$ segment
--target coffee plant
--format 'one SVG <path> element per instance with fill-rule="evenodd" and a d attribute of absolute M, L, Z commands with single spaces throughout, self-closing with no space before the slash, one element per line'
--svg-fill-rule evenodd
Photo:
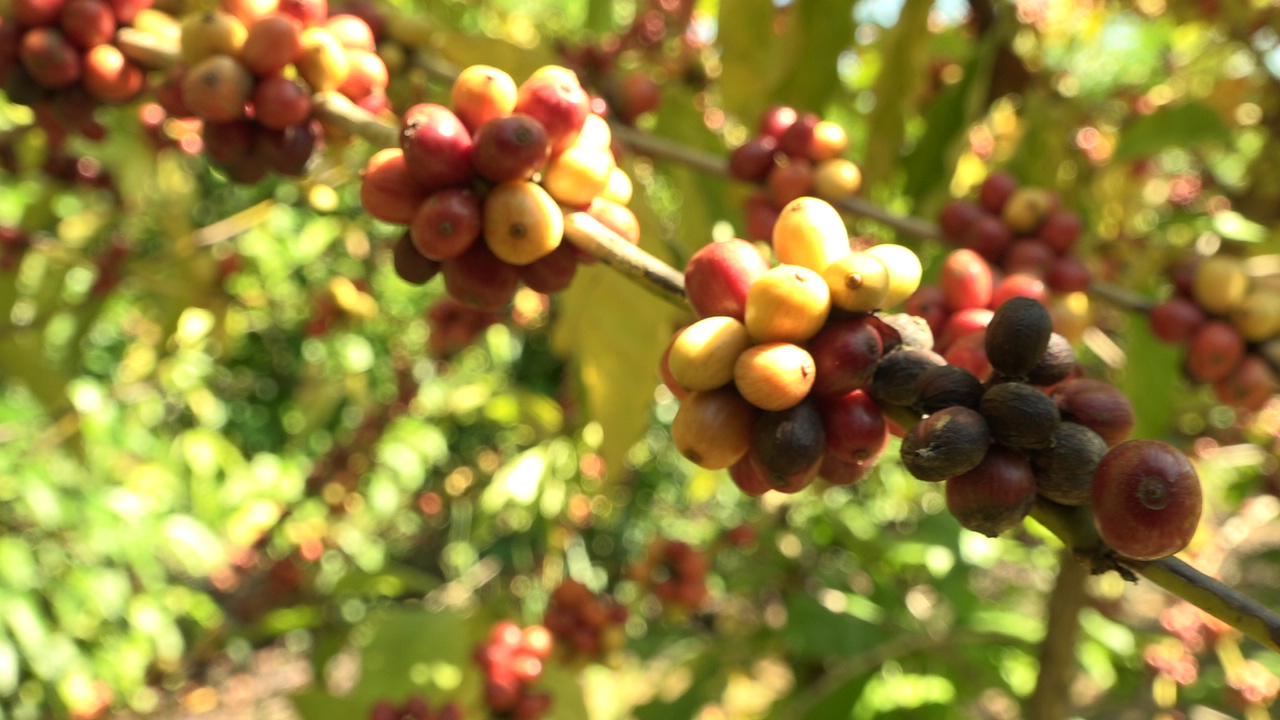
<path fill-rule="evenodd" d="M 1266 3 L 868 0 L 414 3 L 397 0 L 11 0 L 0 16 L 0 716 L 22 720 L 200 716 L 460 720 L 1011 718 L 1272 718 L 1280 691 L 1280 524 L 1280 299 L 1277 11 Z"/>

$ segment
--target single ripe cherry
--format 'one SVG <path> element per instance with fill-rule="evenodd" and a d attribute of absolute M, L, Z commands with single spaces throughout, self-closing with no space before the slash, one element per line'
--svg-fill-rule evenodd
<path fill-rule="evenodd" d="M 1195 533 L 1202 511 L 1202 491 L 1196 472 L 1187 458 L 1172 446 L 1153 440 L 1132 440 L 1119 444 L 1103 457 L 1094 476 L 1092 504 L 1095 525 L 1103 541 L 1120 554 L 1138 560 L 1153 560 L 1169 556 L 1185 548 Z"/>

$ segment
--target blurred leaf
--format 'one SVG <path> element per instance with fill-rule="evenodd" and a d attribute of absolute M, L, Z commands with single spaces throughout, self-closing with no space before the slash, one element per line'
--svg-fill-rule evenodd
<path fill-rule="evenodd" d="M 600 423 L 604 433 L 600 454 L 611 477 L 619 477 L 626 453 L 650 426 L 650 410 L 657 381 L 656 365 L 670 338 L 674 311 L 670 306 L 635 283 L 604 266 L 585 266 L 580 268 L 571 287 L 560 296 L 561 313 L 553 330 L 553 343 L 558 353 L 576 361 L 589 418 Z"/>
<path fill-rule="evenodd" d="M 888 635 L 887 629 L 881 625 L 873 624 L 849 615 L 833 612 L 808 595 L 793 593 L 787 597 L 788 621 L 786 631 L 787 645 L 797 657 L 847 656 L 876 644 Z"/>
<path fill-rule="evenodd" d="M 551 710 L 546 716 L 547 720 L 587 720 L 588 712 L 585 702 L 583 687 L 578 673 L 573 666 L 555 662 L 550 662 L 543 665 L 543 674 L 538 681 L 538 686 L 546 691 L 553 699 Z"/>
<path fill-rule="evenodd" d="M 913 112 L 923 86 L 930 55 L 927 45 L 932 35 L 928 29 L 929 12 L 933 4 L 931 0 L 906 0 L 897 24 L 886 31 L 882 49 L 882 70 L 874 86 L 875 106 L 867 121 L 869 142 L 863 168 L 864 184 L 872 187 L 887 180 L 899 162 L 908 116 Z"/>
<path fill-rule="evenodd" d="M 9 639 L 0 637 L 0 696 L 8 696 L 16 690 L 20 679 L 19 659 L 17 649 Z"/>
<path fill-rule="evenodd" d="M 1223 211 L 1212 216 L 1212 226 L 1215 232 L 1227 239 L 1245 242 L 1262 242 L 1268 239 L 1270 235 L 1266 227 L 1252 221 L 1235 211 Z"/>
<path fill-rule="evenodd" d="M 697 716 L 697 710 L 709 702 L 720 697 L 723 691 L 726 679 L 713 655 L 702 653 L 694 659 L 695 666 L 691 682 L 687 690 L 678 697 L 669 702 L 657 700 L 636 708 L 634 712 L 636 720 L 670 720 L 674 718 L 692 718 Z"/>
<path fill-rule="evenodd" d="M 551 43 L 542 43 L 534 47 L 519 47 L 503 40 L 480 36 L 467 35 L 444 28 L 434 28 L 433 49 L 445 60 L 461 68 L 476 64 L 484 64 L 503 69 L 519 84 L 541 66 L 563 64 L 563 58 L 555 52 Z"/>
<path fill-rule="evenodd" d="M 977 47 L 973 55 L 965 65 L 962 80 L 944 89 L 939 97 L 930 104 L 923 114 L 927 129 L 903 160 L 902 165 L 906 175 L 906 185 L 904 192 L 918 204 L 940 186 L 945 189 L 949 183 L 956 154 L 976 113 L 978 101 L 985 96 L 988 83 L 989 69 L 997 45 L 994 33 L 987 33 Z"/>
<path fill-rule="evenodd" d="M 547 455 L 545 446 L 538 446 L 522 453 L 513 458 L 495 473 L 491 483 L 486 487 L 481 499 L 481 508 L 490 514 L 499 510 L 509 501 L 521 505 L 528 505 L 536 499 L 547 469 Z"/>
<path fill-rule="evenodd" d="M 721 48 L 722 75 L 720 85 L 726 111 L 754 128 L 756 121 L 770 102 L 771 90 L 775 87 L 782 67 L 777 59 L 776 36 L 774 29 L 777 10 L 772 0 L 737 0 L 720 4 L 717 38 Z"/>
<path fill-rule="evenodd" d="M 1204 143 L 1218 143 L 1229 145 L 1232 140 L 1231 132 L 1222 118 L 1214 109 L 1203 103 L 1192 101 L 1180 105 L 1164 107 L 1147 116 L 1140 117 L 1123 129 L 1113 157 L 1117 161 L 1151 156 L 1169 147 L 1187 147 Z"/>
<path fill-rule="evenodd" d="M 1131 438 L 1160 439 L 1167 437 L 1173 422 L 1173 410 L 1180 394 L 1173 389 L 1185 387 L 1185 381 L 1180 370 L 1185 349 L 1162 342 L 1154 336 L 1145 318 L 1134 318 L 1127 327 L 1125 352 L 1129 362 L 1117 384 L 1136 408 L 1136 423 Z"/>
<path fill-rule="evenodd" d="M 840 85 L 838 57 L 843 53 L 852 50 L 854 37 L 853 10 L 856 0 L 796 0 L 788 10 L 789 30 L 783 41 L 789 57 L 778 86 L 777 101 L 801 109 L 821 113 Z"/>
<path fill-rule="evenodd" d="M 823 697 L 806 712 L 801 716 L 801 720 L 847 720 L 850 716 L 853 706 L 862 695 L 868 682 L 871 677 L 871 673 L 866 673 L 850 679 Z"/>

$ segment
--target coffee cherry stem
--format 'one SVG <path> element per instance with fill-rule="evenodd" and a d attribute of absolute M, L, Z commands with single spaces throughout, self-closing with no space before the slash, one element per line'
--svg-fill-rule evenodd
<path fill-rule="evenodd" d="M 1240 631 L 1274 651 L 1280 651 L 1280 614 L 1239 593 L 1220 581 L 1208 576 L 1176 557 L 1168 557 L 1153 561 L 1136 561 L 1111 554 L 1104 564 L 1092 567 L 1095 572 L 1124 568 L 1141 575 L 1170 593 L 1189 602 Z M 1087 506 L 1069 507 L 1039 498 L 1030 515 L 1077 554 L 1096 557 L 1100 543 Z"/>

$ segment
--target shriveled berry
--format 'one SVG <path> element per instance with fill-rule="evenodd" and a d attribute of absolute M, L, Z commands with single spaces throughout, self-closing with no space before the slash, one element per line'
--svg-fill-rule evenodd
<path fill-rule="evenodd" d="M 1076 356 L 1070 342 L 1062 335 L 1055 332 L 1051 334 L 1048 345 L 1040 360 L 1032 369 L 1028 375 L 1027 383 L 1041 387 L 1048 387 L 1064 380 L 1076 369 Z"/>
<path fill-rule="evenodd" d="M 932 368 L 947 364 L 945 359 L 936 353 L 926 350 L 900 350 L 884 357 L 875 369 L 869 391 L 879 402 L 906 407 L 912 407 L 917 401 L 916 389 L 919 377 Z"/>
<path fill-rule="evenodd" d="M 986 391 L 979 406 L 979 410 L 990 426 L 993 437 L 999 442 L 1015 447 L 1031 449 L 1049 446 L 1060 422 L 1060 415 L 1057 405 L 1046 395 L 1030 385 L 1010 382 L 996 385 Z"/>
<path fill-rule="evenodd" d="M 953 365 L 944 365 L 930 368 L 917 378 L 915 391 L 917 396 L 916 408 L 927 415 L 947 408 L 959 406 L 977 410 L 984 392 L 982 382 L 972 373 L 965 368 Z"/>
<path fill-rule="evenodd" d="M 1084 505 L 1090 501 L 1094 474 L 1101 459 L 1107 452 L 1106 443 L 1100 436 L 1085 426 L 1070 422 L 1062 422 L 1054 434 L 1051 447 L 1036 452 L 1033 456 L 1037 492 L 1050 500 L 1066 505 Z"/>
<path fill-rule="evenodd" d="M 1044 354 L 1052 332 L 1052 319 L 1046 307 L 1038 302 L 1027 298 L 1013 298 L 998 307 L 986 329 L 985 346 L 988 358 L 996 370 L 1009 377 L 1025 377 L 1036 365 Z"/>
<path fill-rule="evenodd" d="M 940 482 L 964 473 L 976 467 L 987 454 L 991 439 L 990 428 L 981 414 L 968 408 L 952 407 L 936 412 L 922 420 L 904 435 L 900 450 L 903 466 L 915 477 L 923 481 Z"/>
<path fill-rule="evenodd" d="M 751 436 L 752 455 L 766 472 L 765 478 L 774 488 L 787 492 L 793 492 L 808 484 L 816 475 L 825 452 L 826 438 L 821 416 L 814 401 L 807 400 L 791 408 L 777 412 L 762 412 L 756 421 Z"/>

